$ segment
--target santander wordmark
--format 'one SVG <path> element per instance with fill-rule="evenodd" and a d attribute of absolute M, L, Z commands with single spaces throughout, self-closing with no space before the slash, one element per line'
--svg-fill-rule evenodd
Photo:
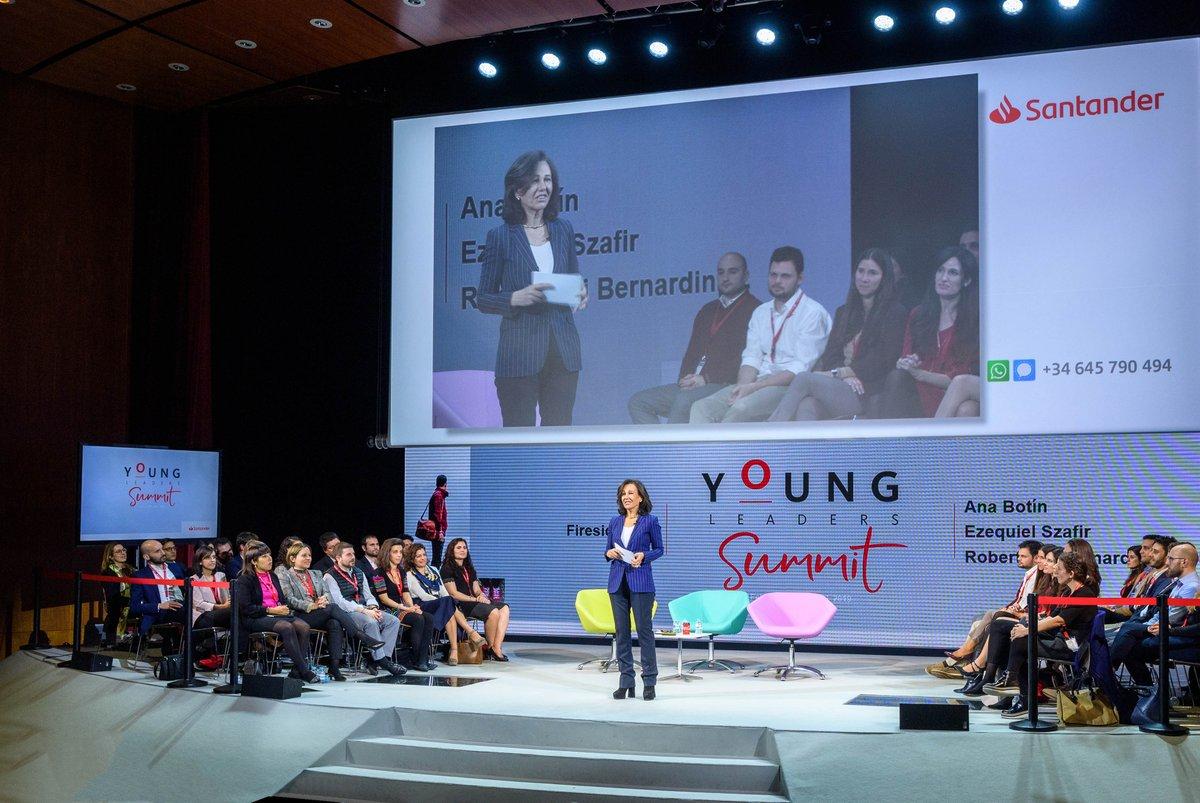
<path fill-rule="evenodd" d="M 1057 100 L 1043 100 L 1039 98 L 1031 98 L 1024 103 L 1025 116 L 1008 96 L 1004 95 L 1000 104 L 989 112 L 988 119 L 995 124 L 1007 125 L 1022 119 L 1028 122 L 1047 121 L 1152 112 L 1161 110 L 1166 92 L 1161 91 L 1145 92 L 1134 89 L 1119 95 L 1088 97 L 1078 94 L 1073 98 Z"/>

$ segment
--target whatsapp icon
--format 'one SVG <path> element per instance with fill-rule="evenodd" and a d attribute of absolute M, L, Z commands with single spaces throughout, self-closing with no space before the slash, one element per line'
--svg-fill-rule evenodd
<path fill-rule="evenodd" d="M 987 380 L 990 382 L 1005 382 L 1010 380 L 1010 364 L 1008 360 L 988 360 L 987 365 Z"/>

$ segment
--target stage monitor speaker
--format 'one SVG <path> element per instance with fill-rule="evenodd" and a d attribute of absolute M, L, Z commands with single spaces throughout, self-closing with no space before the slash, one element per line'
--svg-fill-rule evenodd
<path fill-rule="evenodd" d="M 899 707 L 899 726 L 901 730 L 932 730 L 969 731 L 968 706 L 956 704 L 929 704 L 901 703 Z"/>
<path fill-rule="evenodd" d="M 111 671 L 113 660 L 111 656 L 94 652 L 77 651 L 73 653 L 71 658 L 59 665 L 87 672 Z"/>
<path fill-rule="evenodd" d="M 302 680 L 285 677 L 256 675 L 247 675 L 242 678 L 242 696 L 248 696 L 282 700 L 295 698 L 300 696 L 304 684 Z"/>

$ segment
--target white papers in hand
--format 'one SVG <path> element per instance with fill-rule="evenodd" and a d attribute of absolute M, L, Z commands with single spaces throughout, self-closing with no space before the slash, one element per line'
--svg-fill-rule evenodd
<path fill-rule="evenodd" d="M 566 305 L 574 309 L 578 308 L 581 298 L 583 288 L 582 275 L 573 273 L 558 273 L 539 271 L 533 271 L 532 276 L 532 284 L 553 284 L 552 288 L 543 291 L 549 303 Z"/>
<path fill-rule="evenodd" d="M 629 550 L 624 548 L 618 544 L 614 545 L 614 547 L 618 552 L 621 560 L 626 563 L 632 564 L 635 553 Z"/>

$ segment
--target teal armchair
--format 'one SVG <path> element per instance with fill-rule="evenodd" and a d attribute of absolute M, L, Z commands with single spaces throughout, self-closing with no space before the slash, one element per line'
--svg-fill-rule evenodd
<path fill-rule="evenodd" d="M 692 621 L 702 621 L 703 632 L 708 635 L 708 658 L 688 662 L 683 666 L 692 668 L 688 671 L 695 672 L 698 668 L 715 669 L 722 668 L 732 672 L 746 667 L 740 662 L 715 658 L 715 636 L 741 633 L 748 614 L 749 598 L 745 591 L 699 590 L 672 601 L 668 604 L 673 622 Z"/>

